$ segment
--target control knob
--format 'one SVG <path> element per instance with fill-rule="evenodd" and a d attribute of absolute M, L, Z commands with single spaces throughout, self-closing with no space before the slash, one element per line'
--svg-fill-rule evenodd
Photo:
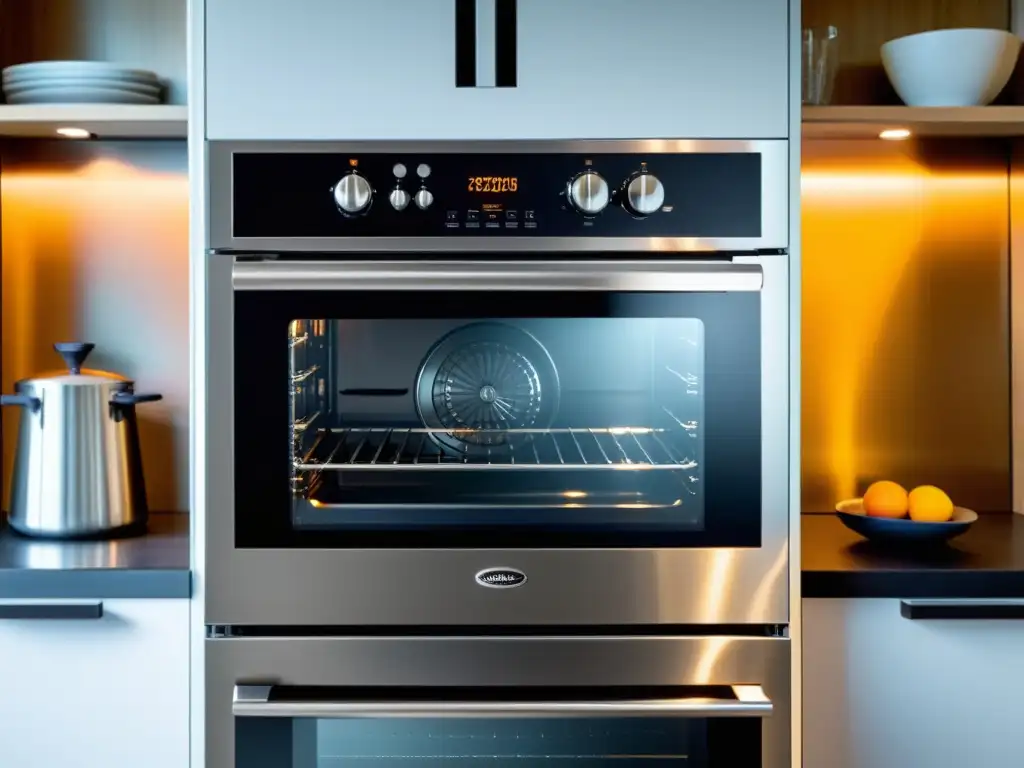
<path fill-rule="evenodd" d="M 567 193 L 570 202 L 574 208 L 585 215 L 590 216 L 600 213 L 608 204 L 610 197 L 608 184 L 601 175 L 594 171 L 588 170 L 579 174 L 569 182 Z"/>
<path fill-rule="evenodd" d="M 633 175 L 627 182 L 623 204 L 627 211 L 637 216 L 645 217 L 659 210 L 663 206 L 665 194 L 663 185 L 657 177 L 645 170 Z"/>
<path fill-rule="evenodd" d="M 396 188 L 389 194 L 389 200 L 393 208 L 397 211 L 402 211 L 407 207 L 410 201 L 410 196 L 408 192 L 400 188 Z"/>
<path fill-rule="evenodd" d="M 345 213 L 352 215 L 363 213 L 369 206 L 372 200 L 373 191 L 367 179 L 358 173 L 353 171 L 342 177 L 335 186 L 333 192 L 335 201 L 339 209 Z"/>
<path fill-rule="evenodd" d="M 426 188 L 422 188 L 415 194 L 415 202 L 418 208 L 422 210 L 426 210 L 432 205 L 434 198 L 433 194 Z"/>

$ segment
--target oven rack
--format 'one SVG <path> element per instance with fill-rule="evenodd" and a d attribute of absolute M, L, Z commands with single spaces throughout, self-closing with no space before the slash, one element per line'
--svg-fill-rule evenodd
<path fill-rule="evenodd" d="M 638 427 L 493 430 L 453 430 L 418 428 L 353 428 L 319 429 L 312 447 L 302 459 L 296 460 L 295 471 L 402 469 L 438 470 L 456 469 L 553 470 L 694 470 L 699 464 L 683 447 L 686 442 L 693 443 L 693 435 L 681 430 L 655 429 Z M 480 438 L 489 436 L 505 442 L 489 447 L 477 444 L 471 453 L 459 454 L 441 448 L 431 437 L 432 432 Z"/>

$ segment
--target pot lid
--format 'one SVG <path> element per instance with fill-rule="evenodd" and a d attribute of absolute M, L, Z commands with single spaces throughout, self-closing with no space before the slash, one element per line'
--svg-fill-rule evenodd
<path fill-rule="evenodd" d="M 131 382 L 128 378 L 116 373 L 93 369 L 82 368 L 82 364 L 95 347 L 94 343 L 72 342 L 54 343 L 54 349 L 63 357 L 67 367 L 63 369 L 45 371 L 31 378 L 35 380 L 43 380 L 75 386 L 92 385 L 100 383 L 122 383 Z"/>

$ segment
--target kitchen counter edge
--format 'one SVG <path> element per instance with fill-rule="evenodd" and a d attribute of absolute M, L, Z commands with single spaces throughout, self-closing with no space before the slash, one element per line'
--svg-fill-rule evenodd
<path fill-rule="evenodd" d="M 834 514 L 802 514 L 802 598 L 918 598 L 949 599 L 1024 598 L 1024 516 L 1000 512 L 984 513 L 966 534 L 935 550 L 920 552 L 885 549 L 866 541 L 845 527 Z"/>
<path fill-rule="evenodd" d="M 0 527 L 0 600 L 49 599 L 189 599 L 192 593 L 190 562 L 189 516 L 185 514 L 155 513 L 150 516 L 149 532 L 145 536 L 109 541 L 70 541 L 60 542 L 30 539 L 17 535 L 5 526 Z"/>

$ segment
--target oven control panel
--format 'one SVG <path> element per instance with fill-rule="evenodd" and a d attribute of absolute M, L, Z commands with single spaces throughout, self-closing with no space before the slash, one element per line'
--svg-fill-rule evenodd
<path fill-rule="evenodd" d="M 754 238 L 761 235 L 761 156 L 755 152 L 616 154 L 509 153 L 505 154 L 449 153 L 380 153 L 350 154 L 311 152 L 235 152 L 232 164 L 234 237 L 418 237 L 453 236 L 524 237 L 536 236 L 687 237 Z"/>

